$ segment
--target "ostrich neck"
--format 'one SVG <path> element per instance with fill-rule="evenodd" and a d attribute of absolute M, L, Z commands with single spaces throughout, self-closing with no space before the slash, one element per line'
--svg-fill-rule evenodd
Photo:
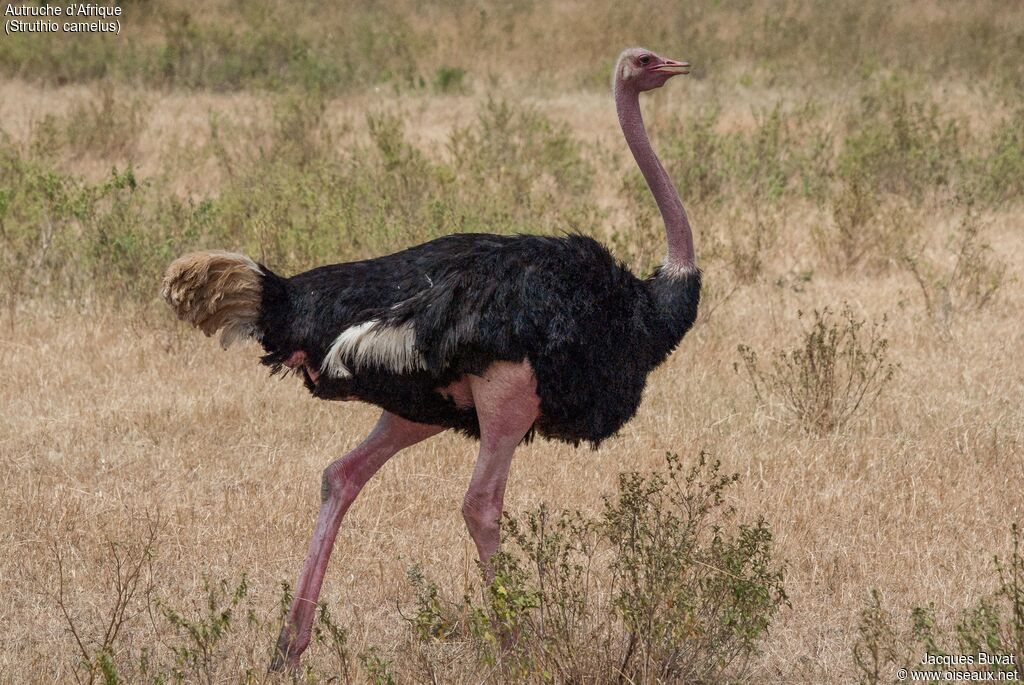
<path fill-rule="evenodd" d="M 619 122 L 628 145 L 657 203 L 665 225 L 668 249 L 665 265 L 675 270 L 690 271 L 696 268 L 692 232 L 682 203 L 673 183 L 653 150 L 645 128 L 639 102 L 639 92 L 616 79 L 614 93 Z"/>

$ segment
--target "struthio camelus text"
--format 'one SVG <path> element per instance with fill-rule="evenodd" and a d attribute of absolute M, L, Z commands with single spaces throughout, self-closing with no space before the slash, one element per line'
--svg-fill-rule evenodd
<path fill-rule="evenodd" d="M 162 293 L 180 317 L 211 335 L 220 329 L 224 345 L 244 336 L 257 340 L 266 352 L 261 361 L 275 372 L 287 367 L 300 373 L 314 398 L 366 401 L 383 409 L 376 426 L 359 446 L 328 466 L 323 474 L 320 509 L 288 618 L 280 636 L 272 668 L 295 667 L 308 644 L 318 596 L 341 520 L 365 483 L 397 452 L 449 428 L 480 439 L 479 455 L 461 509 L 485 570 L 499 543 L 499 522 L 510 464 L 517 445 L 534 433 L 574 443 L 598 443 L 618 431 L 636 412 L 649 372 L 666 359 L 695 321 L 700 293 L 700 272 L 696 267 L 690 226 L 676 190 L 650 145 L 641 116 L 639 93 L 661 87 L 673 75 L 688 73 L 688 63 L 666 60 L 643 48 L 623 51 L 614 71 L 614 96 L 621 129 L 663 215 L 668 245 L 666 260 L 648 279 L 637 279 L 597 241 L 579 234 L 558 237 L 454 234 L 380 258 L 321 267 L 284 279 L 244 255 L 214 251 L 191 253 L 170 264 Z"/>

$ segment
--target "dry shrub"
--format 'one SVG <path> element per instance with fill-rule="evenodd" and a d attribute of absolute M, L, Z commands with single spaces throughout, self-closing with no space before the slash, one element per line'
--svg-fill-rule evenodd
<path fill-rule="evenodd" d="M 813 311 L 810 327 L 803 329 L 799 345 L 794 348 L 775 350 L 767 368 L 763 368 L 755 351 L 747 345 L 740 345 L 738 349 L 742 358 L 742 366 L 758 401 L 767 406 L 777 402 L 799 427 L 810 432 L 825 434 L 842 428 L 860 411 L 867 409 L 879 396 L 893 376 L 897 366 L 888 361 L 888 340 L 881 335 L 886 320 L 866 326 L 865 320 L 857 319 L 848 305 L 844 305 L 837 318 L 829 308 Z M 738 373 L 741 364 L 737 362 L 734 367 Z"/>
<path fill-rule="evenodd" d="M 77 650 L 71 670 L 76 683 L 117 683 L 118 677 L 115 661 L 123 636 L 152 603 L 154 591 L 152 561 L 155 551 L 160 521 L 156 518 L 147 518 L 143 523 L 143 535 L 133 540 L 106 540 L 106 577 L 104 581 L 106 592 L 106 606 L 81 610 L 74 600 L 69 578 L 77 575 L 73 569 L 69 569 L 69 549 L 56 543 L 53 548 L 57 574 L 57 592 L 56 603 Z"/>
<path fill-rule="evenodd" d="M 767 266 L 775 256 L 782 223 L 781 214 L 776 208 L 755 206 L 750 211 L 745 208 L 724 208 L 708 219 L 708 225 L 702 228 L 701 241 L 703 245 L 700 256 L 703 263 L 708 264 L 718 275 L 728 275 L 730 281 L 738 286 L 753 285 L 763 278 Z"/>
<path fill-rule="evenodd" d="M 743 285 L 751 285 L 757 282 L 762 276 L 779 236 L 779 215 L 772 212 L 763 212 L 755 207 L 754 214 L 751 221 L 736 224 L 741 230 L 733 231 L 729 236 L 729 247 L 726 258 L 727 263 L 735 281 Z"/>
<path fill-rule="evenodd" d="M 780 232 L 780 216 L 774 209 L 755 206 L 752 212 L 734 210 L 714 219 L 709 219 L 709 225 L 703 231 L 702 239 L 707 245 L 701 251 L 700 260 L 710 277 L 705 278 L 702 288 L 700 309 L 697 315 L 701 324 L 708 324 L 721 309 L 743 288 L 755 285 L 765 277 L 766 268 L 775 256 Z"/>
<path fill-rule="evenodd" d="M 993 303 L 1006 280 L 1007 264 L 996 255 L 991 247 L 984 239 L 980 222 L 969 200 L 956 233 L 949 241 L 947 250 L 950 254 L 943 263 L 928 260 L 908 251 L 903 254 L 902 263 L 914 278 L 920 289 L 927 314 L 939 326 L 946 330 L 957 319 L 968 313 L 976 313 Z M 924 250 L 919 248 L 915 252 L 919 255 Z"/>
<path fill-rule="evenodd" d="M 884 234 L 877 219 L 879 212 L 879 202 L 876 194 L 862 174 L 854 174 L 841 180 L 839 189 L 832 203 L 832 222 L 815 224 L 812 228 L 812 238 L 819 253 L 825 262 L 836 271 L 842 272 L 859 265 L 882 241 Z"/>
<path fill-rule="evenodd" d="M 873 188 L 871 179 L 861 171 L 840 178 L 830 207 L 831 221 L 816 222 L 811 228 L 812 241 L 819 256 L 832 272 L 843 275 L 857 268 L 872 273 L 882 272 L 900 264 L 910 245 L 920 240 L 922 225 L 910 208 L 912 203 L 895 195 L 882 195 Z"/>

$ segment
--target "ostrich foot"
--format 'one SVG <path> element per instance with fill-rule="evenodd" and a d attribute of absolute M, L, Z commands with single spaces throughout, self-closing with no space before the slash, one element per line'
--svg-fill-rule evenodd
<path fill-rule="evenodd" d="M 285 625 L 280 632 L 269 667 L 267 672 L 282 672 L 286 670 L 293 675 L 298 673 L 299 667 L 299 659 L 303 650 L 297 642 L 291 625 Z"/>

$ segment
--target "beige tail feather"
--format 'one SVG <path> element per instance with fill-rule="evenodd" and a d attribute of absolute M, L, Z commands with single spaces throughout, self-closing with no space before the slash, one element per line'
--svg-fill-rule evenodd
<path fill-rule="evenodd" d="M 241 254 L 218 251 L 206 251 L 187 254 L 171 263 L 163 280 L 161 294 L 174 309 L 179 319 L 189 322 L 209 336 L 222 329 L 220 344 L 225 348 L 240 338 L 255 336 L 262 298 L 261 270 L 253 260 Z"/>

